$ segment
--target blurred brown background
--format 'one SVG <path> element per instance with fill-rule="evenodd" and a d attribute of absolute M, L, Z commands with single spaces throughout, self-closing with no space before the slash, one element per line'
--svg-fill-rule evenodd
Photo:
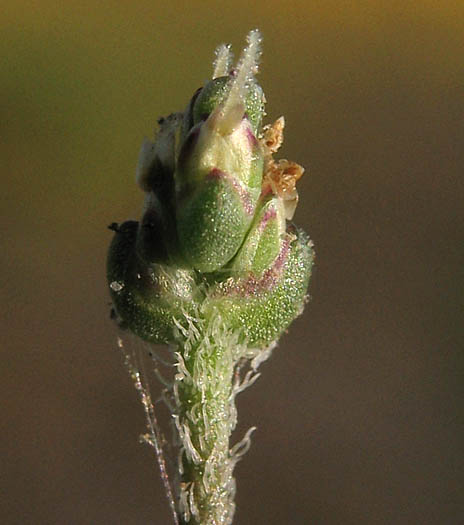
<path fill-rule="evenodd" d="M 260 80 L 267 94 L 269 120 L 285 114 L 287 125 L 283 155 L 308 167 L 300 186 L 300 204 L 295 221 L 309 231 L 317 247 L 317 264 L 311 285 L 312 301 L 263 370 L 263 377 L 239 399 L 240 432 L 254 424 L 258 425 L 249 454 L 239 465 L 236 524 L 456 524 L 464 522 L 463 483 L 463 305 L 464 283 L 463 216 L 464 4 L 457 1 L 278 1 L 190 2 L 43 2 L 18 1 L 2 7 L 0 15 L 0 58 L 1 250 L 1 415 L 0 522 L 7 524 L 169 524 L 169 514 L 151 449 L 137 443 L 144 426 L 142 411 L 116 348 L 105 280 L 105 255 L 112 234 L 105 227 L 111 222 L 138 217 L 143 196 L 134 183 L 135 164 L 143 135 L 151 135 L 157 117 L 183 108 L 192 94 L 210 75 L 214 46 L 226 40 L 239 52 L 248 29 L 260 27 L 265 37 Z"/>

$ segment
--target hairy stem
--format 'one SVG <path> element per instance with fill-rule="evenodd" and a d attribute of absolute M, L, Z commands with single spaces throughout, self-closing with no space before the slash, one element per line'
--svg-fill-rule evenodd
<path fill-rule="evenodd" d="M 178 348 L 178 372 L 175 379 L 174 392 L 178 410 L 175 419 L 181 442 L 179 465 L 181 477 L 179 500 L 179 511 L 181 522 L 190 525 L 227 525 L 232 523 L 234 511 L 235 481 L 233 477 L 233 469 L 238 458 L 237 447 L 230 449 L 230 435 L 236 424 L 235 396 L 238 383 L 234 379 L 234 371 L 238 362 L 246 352 L 246 347 L 240 344 L 238 334 L 227 332 L 223 327 L 219 316 L 215 316 L 206 326 L 190 326 Z"/>

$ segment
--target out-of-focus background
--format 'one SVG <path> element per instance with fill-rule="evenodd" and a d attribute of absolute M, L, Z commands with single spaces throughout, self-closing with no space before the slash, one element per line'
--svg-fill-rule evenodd
<path fill-rule="evenodd" d="M 105 281 L 105 255 L 111 236 L 107 224 L 138 216 L 143 196 L 134 183 L 135 166 L 142 137 L 152 135 L 157 117 L 183 109 L 193 92 L 210 76 L 214 47 L 230 41 L 238 54 L 248 30 L 259 26 L 265 39 L 260 81 L 267 95 L 269 121 L 285 114 L 287 125 L 283 155 L 306 166 L 307 172 L 300 182 L 300 203 L 295 219 L 314 239 L 318 258 L 310 289 L 312 301 L 262 370 L 262 378 L 239 399 L 240 432 L 256 423 L 252 448 L 238 467 L 237 524 L 459 524 L 464 518 L 463 448 L 464 140 L 464 4 L 456 1 L 305 1 L 163 2 L 155 0 L 134 2 L 29 2 L 18 0 L 3 6 L 0 13 L 0 68 L 1 248 L 0 255 L 1 383 L 1 473 L 0 522 L 6 524 L 169 524 L 169 514 L 152 451 L 137 440 L 144 427 L 142 411 L 117 349 L 115 328 L 109 318 L 109 298 Z"/>

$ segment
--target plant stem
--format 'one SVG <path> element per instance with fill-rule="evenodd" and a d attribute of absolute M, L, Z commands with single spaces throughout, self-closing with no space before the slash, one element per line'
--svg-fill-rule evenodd
<path fill-rule="evenodd" d="M 235 427 L 237 419 L 235 404 L 234 370 L 238 362 L 244 355 L 246 347 L 238 342 L 238 335 L 225 331 L 217 313 L 211 321 L 198 328 L 191 325 L 188 332 L 184 332 L 177 356 L 178 360 L 174 389 L 174 393 L 178 409 L 175 419 L 181 442 L 181 451 L 179 459 L 180 481 L 179 510 L 181 522 L 190 525 L 228 525 L 232 523 L 234 511 L 235 482 L 232 471 L 239 456 L 235 451 L 237 446 L 231 451 L 229 443 L 231 432 Z M 247 435 L 244 445 L 249 444 Z"/>

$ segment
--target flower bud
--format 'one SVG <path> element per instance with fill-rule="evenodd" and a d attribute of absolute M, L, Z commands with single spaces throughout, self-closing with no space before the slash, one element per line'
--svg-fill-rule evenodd
<path fill-rule="evenodd" d="M 213 272 L 219 270 L 235 256 L 252 221 L 261 190 L 264 158 L 262 148 L 257 138 L 257 134 L 264 111 L 264 99 L 261 88 L 256 84 L 253 75 L 259 53 L 259 45 L 251 40 L 236 71 L 229 75 L 214 79 L 199 92 L 187 111 L 192 115 L 187 119 L 192 125 L 180 149 L 175 175 L 176 183 L 176 220 L 180 250 L 189 265 L 202 272 Z"/>

